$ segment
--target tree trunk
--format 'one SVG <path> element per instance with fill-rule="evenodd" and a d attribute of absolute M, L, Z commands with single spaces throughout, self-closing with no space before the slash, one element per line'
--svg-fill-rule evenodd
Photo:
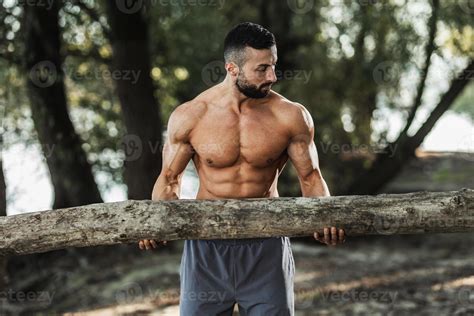
<path fill-rule="evenodd" d="M 41 146 L 50 172 L 55 194 L 53 208 L 59 208 L 101 202 L 102 200 L 85 153 L 81 146 L 81 140 L 75 131 L 68 114 L 64 83 L 64 75 L 61 67 L 62 61 L 60 54 L 60 33 L 58 23 L 58 12 L 59 8 L 57 2 L 52 2 L 50 7 L 41 5 L 38 0 L 24 5 L 25 13 L 24 17 L 25 39 L 25 58 L 27 75 L 27 89 L 32 111 L 32 116 Z"/>
<path fill-rule="evenodd" d="M 250 238 L 280 236 L 308 236 L 329 226 L 344 228 L 348 236 L 374 234 L 405 234 L 463 232 L 474 232 L 474 190 L 464 189 L 460 191 L 446 192 L 424 192 L 404 194 L 385 194 L 377 196 L 345 196 L 314 198 L 287 198 L 204 200 L 144 201 L 129 201 L 89 205 L 78 207 L 10 216 L 0 219 L 0 232 L 3 237 L 0 241 L 0 254 L 23 254 L 48 251 L 68 247 L 82 247 L 123 243 L 134 243 L 145 238 L 161 240 L 231 238 Z"/>
<path fill-rule="evenodd" d="M 420 79 L 414 101 L 408 115 L 406 124 L 399 137 L 405 137 L 414 119 L 418 109 L 422 103 L 422 98 L 426 84 L 427 77 L 431 64 L 431 58 L 436 48 L 435 41 L 436 36 L 437 32 L 437 28 L 439 8 L 439 0 L 432 0 L 432 14 L 429 21 L 428 25 L 429 29 L 429 34 L 427 43 L 425 49 L 425 59 Z"/>
<path fill-rule="evenodd" d="M 6 210 L 6 186 L 3 169 L 3 138 L 0 133 L 0 217 L 3 217 L 7 215 Z M 0 255 L 0 292 L 3 292 L 7 290 L 8 283 L 7 264 L 8 259 L 7 256 Z M 4 303 L 2 300 L 6 299 L 0 296 L 0 308 Z"/>
<path fill-rule="evenodd" d="M 310 44 L 313 40 L 312 36 L 304 35 L 302 36 L 294 32 L 292 25 L 293 16 L 297 14 L 290 9 L 288 1 L 269 1 L 261 0 L 254 3 L 258 11 L 258 23 L 266 28 L 275 35 L 278 53 L 277 76 L 279 80 L 287 80 L 284 75 L 286 71 L 296 71 L 295 67 L 298 66 L 298 63 L 296 54 L 301 46 Z M 316 9 L 304 13 L 310 15 L 316 19 L 315 14 Z M 308 25 L 308 27 L 313 27 L 312 25 Z"/>
<path fill-rule="evenodd" d="M 474 69 L 474 61 L 471 60 L 469 64 L 459 76 L 454 79 L 449 89 L 443 96 L 424 124 L 420 128 L 416 134 L 410 137 L 406 135 L 400 138 L 394 143 L 389 144 L 377 157 L 371 167 L 361 175 L 357 177 L 357 180 L 351 184 L 344 194 L 375 194 L 397 175 L 407 163 L 411 159 L 415 156 L 415 151 L 421 144 L 426 136 L 431 130 L 440 117 L 446 112 L 457 97 L 471 80 Z"/>
<path fill-rule="evenodd" d="M 4 174 L 3 169 L 3 138 L 1 134 L 0 136 L 0 216 L 7 216 L 7 211 L 6 213 L 7 208 L 6 193 L 6 186 Z"/>
<path fill-rule="evenodd" d="M 124 179 L 128 189 L 128 199 L 150 199 L 154 184 L 161 170 L 162 126 L 159 109 L 154 96 L 154 89 L 152 80 L 150 76 L 150 62 L 148 32 L 148 26 L 140 10 L 134 13 L 125 13 L 118 8 L 115 1 L 107 1 L 107 9 L 108 19 L 111 26 L 110 34 L 113 49 L 112 66 L 112 72 L 118 74 L 114 78 L 117 92 L 120 102 L 127 133 L 123 139 L 123 143 L 125 151 Z"/>
<path fill-rule="evenodd" d="M 352 138 L 359 144 L 371 144 L 372 123 L 373 113 L 376 108 L 376 98 L 379 91 L 378 85 L 372 84 L 373 80 L 373 68 L 372 61 L 368 60 L 365 47 L 366 38 L 372 27 L 370 17 L 371 11 L 373 10 L 372 6 L 361 5 L 357 14 L 357 22 L 360 26 L 360 30 L 354 43 L 354 56 L 345 62 L 345 71 L 351 83 L 347 90 L 347 98 L 351 107 L 351 115 L 353 124 L 358 127 L 352 133 Z"/>

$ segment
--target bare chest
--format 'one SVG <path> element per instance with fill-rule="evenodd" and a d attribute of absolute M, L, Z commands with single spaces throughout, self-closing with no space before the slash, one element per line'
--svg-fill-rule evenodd
<path fill-rule="evenodd" d="M 285 153 L 288 145 L 288 137 L 284 128 L 277 118 L 270 113 L 265 113 L 259 114 L 254 113 L 247 115 L 216 114 L 203 116 L 192 134 L 191 143 L 195 150 L 201 162 L 207 165 L 220 168 L 233 166 L 233 165 L 244 162 L 249 164 L 254 167 L 260 168 L 272 165 Z"/>

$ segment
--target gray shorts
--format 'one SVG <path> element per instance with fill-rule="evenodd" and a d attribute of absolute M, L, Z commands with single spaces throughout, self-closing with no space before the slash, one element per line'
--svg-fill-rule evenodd
<path fill-rule="evenodd" d="M 289 237 L 274 237 L 272 238 L 235 239 L 191 240 L 185 240 L 180 269 L 180 316 L 206 316 L 231 315 L 235 304 L 239 304 L 239 311 L 240 315 L 294 316 L 294 296 L 293 287 L 295 268 Z"/>

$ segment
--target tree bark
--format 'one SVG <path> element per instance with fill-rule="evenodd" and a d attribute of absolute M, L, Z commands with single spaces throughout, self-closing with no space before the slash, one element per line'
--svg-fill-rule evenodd
<path fill-rule="evenodd" d="M 152 80 L 150 76 L 150 62 L 148 32 L 148 25 L 142 14 L 142 10 L 132 13 L 125 13 L 118 8 L 115 1 L 107 1 L 107 15 L 111 27 L 110 33 L 113 50 L 112 65 L 112 73 L 118 74 L 115 78 L 116 89 L 120 102 L 127 134 L 123 139 L 123 144 L 125 151 L 124 180 L 128 188 L 128 199 L 150 199 L 154 184 L 161 170 L 162 126 L 159 108 L 154 96 L 154 89 Z M 126 75 L 126 73 L 135 74 L 135 78 Z"/>
<path fill-rule="evenodd" d="M 161 240 L 229 238 L 252 238 L 278 236 L 308 236 L 329 226 L 344 228 L 348 236 L 375 234 L 410 234 L 431 233 L 474 232 L 474 190 L 464 189 L 460 191 L 444 192 L 423 192 L 404 194 L 384 194 L 377 196 L 346 196 L 311 198 L 228 199 L 222 200 L 129 201 L 89 205 L 57 210 L 23 214 L 0 218 L 0 254 L 23 254 L 48 251 L 68 247 L 82 247 L 136 242 L 146 238 Z"/>
<path fill-rule="evenodd" d="M 24 17 L 25 37 L 25 57 L 27 76 L 27 89 L 34 123 L 50 173 L 55 195 L 53 208 L 59 208 L 101 202 L 102 200 L 85 153 L 81 146 L 81 141 L 74 129 L 68 113 L 64 82 L 64 75 L 62 69 L 62 59 L 60 55 L 60 33 L 58 23 L 58 15 L 59 7 L 58 2 L 52 2 L 50 7 L 30 2 L 24 4 L 25 13 Z"/>

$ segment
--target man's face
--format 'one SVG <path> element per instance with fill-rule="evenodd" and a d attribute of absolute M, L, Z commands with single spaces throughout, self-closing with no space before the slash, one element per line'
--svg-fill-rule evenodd
<path fill-rule="evenodd" d="M 272 84 L 276 82 L 277 78 L 275 72 L 275 67 L 277 59 L 277 51 L 275 45 L 268 49 L 263 49 L 259 50 L 248 47 L 245 48 L 245 61 L 242 67 L 240 67 L 238 75 L 236 79 L 236 85 L 240 92 L 250 98 L 263 98 L 267 96 L 270 91 Z"/>

